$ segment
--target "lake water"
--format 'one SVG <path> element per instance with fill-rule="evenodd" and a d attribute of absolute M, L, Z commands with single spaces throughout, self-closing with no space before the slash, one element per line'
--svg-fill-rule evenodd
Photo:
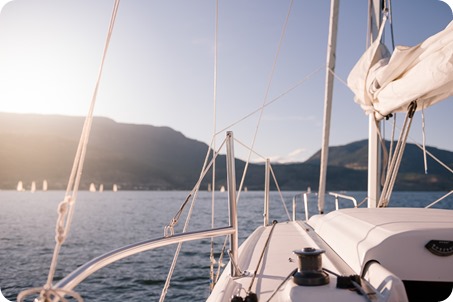
<path fill-rule="evenodd" d="M 98 193 L 79 192 L 71 231 L 67 240 L 62 248 L 56 274 L 56 279 L 61 279 L 79 266 L 97 256 L 116 248 L 132 243 L 163 236 L 163 229 L 170 221 L 186 198 L 187 192 L 128 191 Z M 53 251 L 57 206 L 64 196 L 64 192 L 56 191 L 29 193 L 31 192 L 0 191 L 0 287 L 4 296 L 11 301 L 16 301 L 17 294 L 24 289 L 42 286 L 46 280 Z M 158 301 L 175 251 L 175 245 L 139 254 L 118 262 L 95 273 L 75 289 L 87 301 Z M 172 280 L 166 301 L 204 301 L 209 294 L 209 240 L 184 244 Z M 245 192 L 240 195 L 238 206 L 239 214 L 240 242 L 252 231 L 262 223 L 263 201 L 263 192 Z M 211 225 L 211 193 L 200 191 L 189 226 L 190 231 L 200 230 Z M 445 194 L 445 192 L 395 192 L 390 206 L 425 206 Z M 227 193 L 216 193 L 215 212 L 215 227 L 226 226 L 228 220 Z M 270 220 L 287 221 L 287 216 L 278 193 L 273 192 L 271 198 Z M 292 198 L 297 192 L 284 192 L 283 196 L 290 215 L 292 210 Z M 453 208 L 453 196 L 450 196 L 435 207 Z M 316 195 L 310 194 L 310 212 L 316 211 Z M 365 192 L 347 192 L 360 202 L 365 196 Z M 217 256 L 223 244 L 223 238 L 216 238 L 215 249 Z M 187 213 L 187 207 L 175 232 L 181 232 Z M 299 218 L 303 218 L 302 205 L 299 201 L 297 214 Z M 326 207 L 333 208 L 333 197 L 326 200 Z M 350 206 L 348 202 L 344 200 L 344 206 Z"/>

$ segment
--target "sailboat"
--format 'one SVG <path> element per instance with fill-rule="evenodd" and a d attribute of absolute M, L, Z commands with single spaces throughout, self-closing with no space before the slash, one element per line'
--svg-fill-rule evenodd
<path fill-rule="evenodd" d="M 25 191 L 23 184 L 23 182 L 21 181 L 19 181 L 16 187 L 16 191 L 21 192 Z"/>
<path fill-rule="evenodd" d="M 42 189 L 43 192 L 46 192 L 48 189 L 48 184 L 47 180 L 43 180 Z"/>
<path fill-rule="evenodd" d="M 34 181 L 32 181 L 30 190 L 33 194 L 36 190 L 36 182 Z"/>
<path fill-rule="evenodd" d="M 379 181 L 380 154 L 379 149 L 379 120 L 398 110 L 407 110 L 409 120 L 418 106 L 424 108 L 452 94 L 450 83 L 439 80 L 441 75 L 430 73 L 422 76 L 433 75 L 439 85 L 429 91 L 424 90 L 409 98 L 409 104 L 399 102 L 397 106 L 381 108 L 391 94 L 408 75 L 413 77 L 412 66 L 416 70 L 420 59 L 430 55 L 430 45 L 442 50 L 453 49 L 448 41 L 452 36 L 450 26 L 427 43 L 402 52 L 416 58 L 414 62 L 397 51 L 397 58 L 387 56 L 387 52 L 380 43 L 386 11 L 381 7 L 382 1 L 375 1 L 370 7 L 371 33 L 373 42 L 356 66 L 350 79 L 351 86 L 356 89 L 356 99 L 369 114 L 370 125 L 369 152 L 369 182 L 367 207 L 360 207 L 354 199 L 341 194 L 335 194 L 335 198 L 345 198 L 353 201 L 353 207 L 326 212 L 324 204 L 326 168 L 328 157 L 329 120 L 325 121 L 318 207 L 318 214 L 311 217 L 305 203 L 306 220 L 291 219 L 283 222 L 269 220 L 269 198 L 271 167 L 266 163 L 265 197 L 262 224 L 239 246 L 238 234 L 237 201 L 241 190 L 237 190 L 233 132 L 228 131 L 225 137 L 227 181 L 227 191 L 229 203 L 229 226 L 175 234 L 174 227 L 179 221 L 180 211 L 166 228 L 164 237 L 134 243 L 102 255 L 83 265 L 59 281 L 53 282 L 59 250 L 69 229 L 66 217 L 71 217 L 74 200 L 70 193 L 77 190 L 78 178 L 83 173 L 73 173 L 66 197 L 60 207 L 61 212 L 57 225 L 57 243 L 47 283 L 41 288 L 26 290 L 19 295 L 18 301 L 23 301 L 27 295 L 38 295 L 37 301 L 54 301 L 65 295 L 83 301 L 76 291 L 77 285 L 96 271 L 112 263 L 138 253 L 164 246 L 225 235 L 229 242 L 228 254 L 230 261 L 218 278 L 211 278 L 212 292 L 206 301 L 387 301 L 441 301 L 449 296 L 453 287 L 453 210 L 422 208 L 392 208 L 388 206 L 405 143 L 406 129 L 396 148 L 382 191 Z M 333 73 L 335 65 L 335 46 L 338 10 L 338 1 L 332 0 L 326 83 L 326 116 L 330 116 Z M 81 156 L 88 140 L 90 125 L 90 116 L 85 124 L 77 155 Z M 201 183 L 202 177 L 184 203 L 181 210 L 196 193 Z M 170 273 L 161 295 L 163 301 L 171 279 Z M 405 95 L 411 95 L 413 87 L 404 85 Z M 82 161 L 79 156 L 74 166 L 80 170 Z M 212 161 L 205 165 L 202 175 L 212 166 Z M 403 62 L 405 66 L 392 67 L 394 62 Z M 452 72 L 452 66 L 448 65 L 445 71 Z M 304 200 L 310 192 L 303 192 Z"/>

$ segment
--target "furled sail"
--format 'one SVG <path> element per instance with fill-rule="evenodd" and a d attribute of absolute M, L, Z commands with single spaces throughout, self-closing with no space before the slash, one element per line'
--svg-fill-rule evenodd
<path fill-rule="evenodd" d="M 448 97 L 453 95 L 453 21 L 445 29 L 416 46 L 412 47 L 397 46 L 391 57 L 384 45 L 380 42 L 384 24 L 383 24 L 377 39 L 366 51 L 354 67 L 348 78 L 348 85 L 355 94 L 355 100 L 367 114 L 374 113 L 377 121 L 394 112 L 407 110 L 408 105 L 413 101 L 417 101 L 418 109 L 426 108 Z"/>

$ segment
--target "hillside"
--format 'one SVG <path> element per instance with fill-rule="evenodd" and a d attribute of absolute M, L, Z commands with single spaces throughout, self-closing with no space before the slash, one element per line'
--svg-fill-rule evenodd
<path fill-rule="evenodd" d="M 208 146 L 203 143 L 186 137 L 181 133 L 170 128 L 118 123 L 110 119 L 98 117 L 94 119 L 81 186 L 81 189 L 87 189 L 90 183 L 103 184 L 106 189 L 110 189 L 114 183 L 124 190 L 190 190 L 198 179 Z M 75 117 L 0 113 L 0 189 L 14 189 L 21 179 L 27 188 L 33 180 L 39 183 L 45 179 L 49 182 L 49 189 L 65 189 L 68 179 L 84 119 L 80 117 Z M 341 146 L 331 147 L 329 159 L 328 182 L 327 190 L 366 190 L 366 181 L 367 141 L 360 141 Z M 422 152 L 415 146 L 408 144 L 401 168 L 401 173 L 396 184 L 396 190 L 450 190 L 453 186 L 453 177 L 435 162 L 429 159 L 429 174 L 424 176 Z M 319 151 L 310 158 L 305 163 L 285 164 L 273 164 L 273 169 L 278 179 L 280 188 L 284 190 L 305 190 L 309 185 L 312 189 L 317 190 L 319 178 Z M 264 179 L 264 165 L 251 164 L 248 169 L 249 173 L 245 180 L 245 185 L 251 190 L 263 188 Z M 453 152 L 428 147 L 429 151 L 453 167 Z M 226 183 L 225 174 L 225 157 L 221 156 L 217 165 L 217 188 Z M 237 159 L 236 163 L 238 180 L 245 163 Z M 208 188 L 207 180 L 201 188 Z"/>
<path fill-rule="evenodd" d="M 207 146 L 200 142 L 186 138 L 182 134 L 167 127 L 156 127 L 145 125 L 120 124 L 105 118 L 94 118 L 81 187 L 88 188 L 89 183 L 103 183 L 107 189 L 115 183 L 124 189 L 162 189 L 186 188 L 196 178 L 203 161 Z M 19 179 L 28 184 L 33 180 L 39 181 L 48 179 L 50 189 L 61 189 L 65 188 L 73 162 L 84 119 L 79 117 L 0 114 L 0 138 L 1 142 L 0 157 L 0 188 L 8 189 L 15 188 Z"/>
<path fill-rule="evenodd" d="M 428 174 L 424 174 L 424 165 L 423 152 L 419 147 L 414 144 L 408 143 L 405 150 L 395 186 L 395 190 L 412 190 L 416 191 L 421 190 L 451 190 L 453 187 L 453 175 L 427 154 Z M 329 147 L 329 167 L 341 167 L 367 172 L 368 145 L 367 140 L 362 140 L 342 146 Z M 445 163 L 451 168 L 453 168 L 453 152 L 447 151 L 428 146 L 427 145 L 426 150 Z M 320 151 L 319 151 L 305 162 L 319 165 L 320 161 Z M 388 150 L 390 146 L 388 140 L 386 144 Z"/>

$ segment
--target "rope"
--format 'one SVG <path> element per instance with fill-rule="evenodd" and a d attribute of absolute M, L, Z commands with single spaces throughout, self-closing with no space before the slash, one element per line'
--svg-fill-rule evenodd
<path fill-rule="evenodd" d="M 220 276 L 222 264 L 222 262 L 224 254 L 228 240 L 229 237 L 227 236 L 225 236 L 224 243 L 219 257 L 218 264 L 217 273 L 215 278 L 215 282 L 214 283 L 216 284 Z"/>
<path fill-rule="evenodd" d="M 163 287 L 159 301 L 164 301 L 170 285 L 171 278 L 174 272 L 176 265 L 176 264 L 182 245 L 181 241 L 178 245 L 174 255 L 173 259 L 164 287 Z M 188 228 L 188 224 L 190 220 L 195 202 L 195 198 L 197 194 L 195 194 L 191 204 L 187 218 L 183 229 L 183 233 L 185 233 L 187 228 Z"/>
<path fill-rule="evenodd" d="M 264 246 L 258 262 L 252 278 L 251 282 L 247 291 L 247 293 L 250 293 L 258 271 L 262 262 L 264 255 L 267 250 L 269 246 L 270 239 L 273 233 L 275 227 L 277 223 L 278 222 L 274 220 L 270 231 L 267 239 Z"/>
<path fill-rule="evenodd" d="M 426 151 L 426 141 L 425 124 L 425 120 L 424 107 L 423 107 L 421 112 L 422 118 L 422 138 L 423 152 L 424 166 L 425 174 L 428 174 L 428 169 Z"/>
<path fill-rule="evenodd" d="M 185 207 L 190 199 L 191 195 L 192 197 L 192 191 L 187 197 L 183 203 L 180 207 L 180 208 L 173 218 L 171 219 L 170 224 L 164 227 L 164 237 L 169 237 L 174 235 L 174 226 L 176 226 Z"/>
<path fill-rule="evenodd" d="M 83 168 L 93 118 L 93 114 L 99 88 L 103 69 L 115 22 L 119 6 L 120 0 L 115 0 L 103 52 L 96 83 L 88 113 L 85 119 L 75 158 L 73 164 L 64 199 L 58 206 L 58 215 L 55 232 L 55 237 L 56 243 L 46 283 L 40 291 L 40 301 L 49 301 L 49 297 L 52 295 L 64 301 L 63 295 L 68 294 L 80 301 L 84 301 L 77 293 L 56 289 L 52 289 L 52 284 L 56 269 L 59 254 L 61 247 L 65 241 L 69 232 L 74 212 L 74 208 Z M 19 294 L 20 299 L 31 294 L 36 293 L 37 289 L 33 289 Z"/>
<path fill-rule="evenodd" d="M 299 270 L 296 268 L 288 274 L 286 278 L 281 282 L 271 295 L 266 302 L 268 302 L 272 300 L 272 299 L 275 295 L 280 289 L 290 278 L 291 277 Z"/>
<path fill-rule="evenodd" d="M 51 301 L 57 299 L 57 301 L 61 300 L 63 302 L 67 302 L 71 301 L 63 297 L 66 296 L 70 296 L 79 302 L 84 302 L 83 298 L 77 293 L 73 291 L 60 289 L 44 288 L 33 288 L 20 292 L 17 298 L 17 302 L 23 302 L 26 297 L 33 295 L 40 294 L 40 300 L 35 299 L 35 301 Z"/>

